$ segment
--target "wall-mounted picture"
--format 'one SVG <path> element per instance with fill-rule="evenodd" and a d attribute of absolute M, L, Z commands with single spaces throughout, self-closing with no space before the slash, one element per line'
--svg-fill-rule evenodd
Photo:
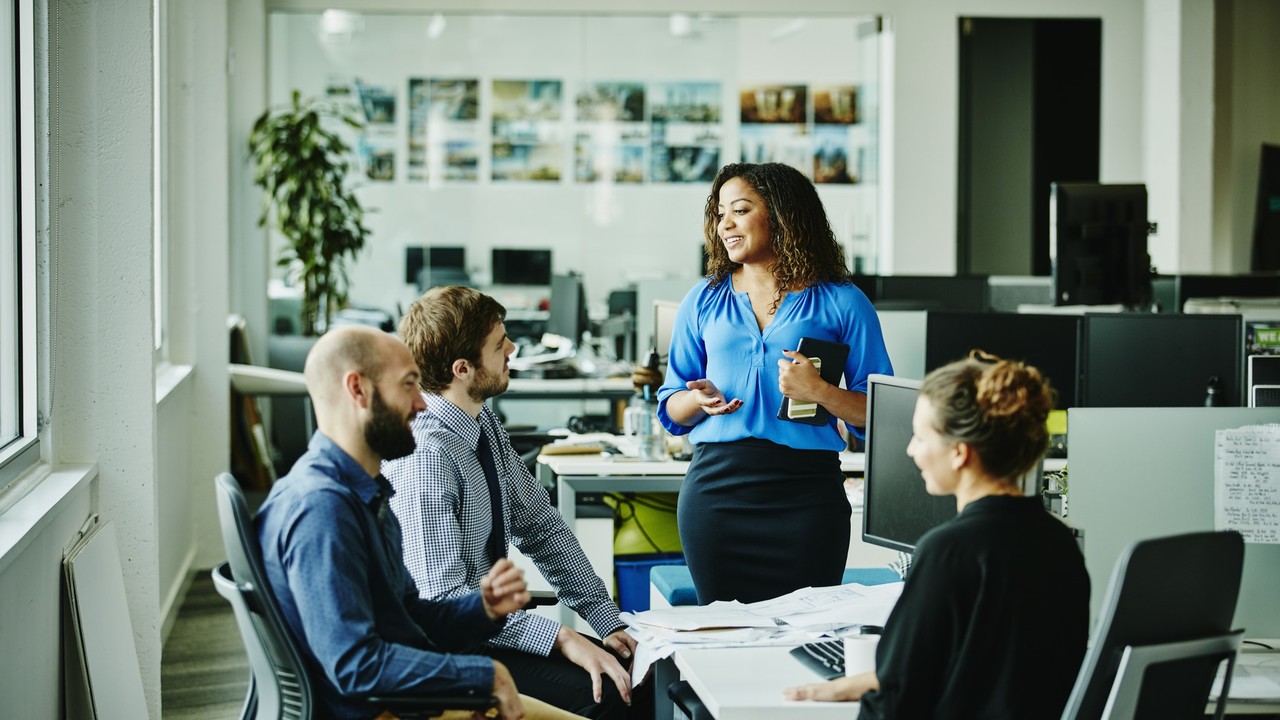
<path fill-rule="evenodd" d="M 475 79 L 446 79 L 432 78 L 429 82 L 428 97 L 431 121 L 476 121 L 479 117 L 479 81 Z"/>
<path fill-rule="evenodd" d="M 559 121 L 562 116 L 562 81 L 549 80 L 492 80 L 493 107 L 492 114 L 494 121 Z"/>
<path fill-rule="evenodd" d="M 391 125 L 395 123 L 396 117 L 396 100 L 394 92 L 384 87 L 364 84 L 357 82 L 358 98 L 366 125 Z"/>
<path fill-rule="evenodd" d="M 814 129 L 813 142 L 814 149 L 812 179 L 819 184 L 854 184 L 859 182 L 856 166 L 852 161 L 851 155 L 852 151 L 851 133 L 848 127 L 837 125 L 816 125 Z"/>
<path fill-rule="evenodd" d="M 654 182 L 689 183 L 711 182 L 719 168 L 721 153 L 721 129 L 719 124 L 674 122 L 670 123 L 655 123 L 653 127 L 653 140 L 651 147 L 650 180 Z"/>
<path fill-rule="evenodd" d="M 859 122 L 858 103 L 858 95 L 856 86 L 850 85 L 819 85 L 813 87 L 814 120 L 815 124 L 838 124 L 849 125 Z"/>
<path fill-rule="evenodd" d="M 805 125 L 753 124 L 745 124 L 740 127 L 741 161 L 751 163 L 781 162 L 792 166 L 811 177 L 813 169 L 811 141 Z"/>
<path fill-rule="evenodd" d="M 650 117 L 653 122 L 721 123 L 722 85 L 718 82 L 659 82 L 651 84 L 649 89 Z"/>
<path fill-rule="evenodd" d="M 578 133 L 575 145 L 575 181 L 582 183 L 603 182 L 626 183 L 642 183 L 645 178 L 645 148 L 643 144 L 600 143 L 595 141 L 592 135 L 585 133 Z"/>
<path fill-rule="evenodd" d="M 478 96 L 479 81 L 475 79 L 414 78 L 408 80 L 407 180 L 421 181 L 439 177 L 450 180 L 478 180 L 479 101 Z"/>
<path fill-rule="evenodd" d="M 457 181 L 477 181 L 479 176 L 479 163 L 480 147 L 478 142 L 473 139 L 452 139 L 443 141 L 444 161 L 444 176 L 446 180 Z"/>
<path fill-rule="evenodd" d="M 495 181 L 530 181 L 553 182 L 560 180 L 564 149 L 561 143 L 521 144 L 495 140 L 492 147 L 492 163 L 491 178 Z"/>
<path fill-rule="evenodd" d="M 807 122 L 807 87 L 803 85 L 754 85 L 742 87 L 740 91 L 740 122 L 744 124 L 769 123 L 802 124 Z"/>
<path fill-rule="evenodd" d="M 645 88 L 642 82 L 594 82 L 586 85 L 576 97 L 577 120 L 584 121 L 627 122 L 642 122 L 645 118 Z"/>
<path fill-rule="evenodd" d="M 367 178 L 372 181 L 383 182 L 395 181 L 395 152 L 392 138 L 362 136 L 358 141 L 357 148 Z"/>

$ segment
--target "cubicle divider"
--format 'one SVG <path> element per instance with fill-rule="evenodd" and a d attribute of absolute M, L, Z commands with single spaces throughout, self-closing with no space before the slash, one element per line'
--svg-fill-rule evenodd
<path fill-rule="evenodd" d="M 1280 408 L 1080 408 L 1069 410 L 1068 523 L 1083 531 L 1084 556 L 1091 581 L 1091 614 L 1095 619 L 1113 567 L 1123 548 L 1137 539 L 1215 529 L 1215 431 L 1280 422 Z M 1242 585 L 1234 625 L 1245 628 L 1247 637 L 1280 638 L 1280 545 L 1247 543 Z M 1275 513 L 1277 499 L 1272 495 L 1268 506 Z M 1199 578 L 1185 577 L 1180 581 L 1194 584 Z"/>

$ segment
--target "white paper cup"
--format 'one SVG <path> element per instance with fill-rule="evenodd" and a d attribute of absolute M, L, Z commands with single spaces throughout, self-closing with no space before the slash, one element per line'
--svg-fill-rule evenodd
<path fill-rule="evenodd" d="M 850 636 L 844 639 L 845 665 L 845 676 L 851 676 L 874 670 L 876 650 L 880 636 L 877 634 Z"/>

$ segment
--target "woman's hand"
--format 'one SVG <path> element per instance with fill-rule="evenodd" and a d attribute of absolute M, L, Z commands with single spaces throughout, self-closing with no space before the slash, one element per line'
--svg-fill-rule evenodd
<path fill-rule="evenodd" d="M 691 391 L 690 396 L 698 408 L 708 415 L 717 415 L 730 414 L 737 411 L 743 404 L 740 399 L 727 400 L 724 395 L 710 380 L 704 378 L 687 382 L 686 387 Z"/>
<path fill-rule="evenodd" d="M 823 402 L 823 392 L 833 386 L 822 379 L 818 370 L 808 358 L 796 351 L 782 350 L 787 359 L 778 360 L 779 379 L 778 381 L 780 393 L 794 402 Z"/>
<path fill-rule="evenodd" d="M 784 697 L 789 700 L 828 701 L 857 701 L 866 693 L 879 688 L 878 678 L 873 670 L 849 677 L 839 678 L 823 683 L 804 685 L 783 690 Z"/>

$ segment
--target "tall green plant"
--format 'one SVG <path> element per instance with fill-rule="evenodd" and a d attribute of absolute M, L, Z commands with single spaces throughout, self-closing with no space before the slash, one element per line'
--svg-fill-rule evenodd
<path fill-rule="evenodd" d="M 276 228 L 288 241 L 277 264 L 294 269 L 303 288 L 302 321 L 304 334 L 313 335 L 345 305 L 348 291 L 347 260 L 362 250 L 371 231 L 363 224 L 364 210 L 345 180 L 350 167 L 351 148 L 328 127 L 334 124 L 325 121 L 335 119 L 357 130 L 363 126 L 359 119 L 347 110 L 313 99 L 302 99 L 299 92 L 293 91 L 291 106 L 265 111 L 255 123 L 248 142 L 254 170 L 254 182 L 265 190 L 259 225 Z"/>

